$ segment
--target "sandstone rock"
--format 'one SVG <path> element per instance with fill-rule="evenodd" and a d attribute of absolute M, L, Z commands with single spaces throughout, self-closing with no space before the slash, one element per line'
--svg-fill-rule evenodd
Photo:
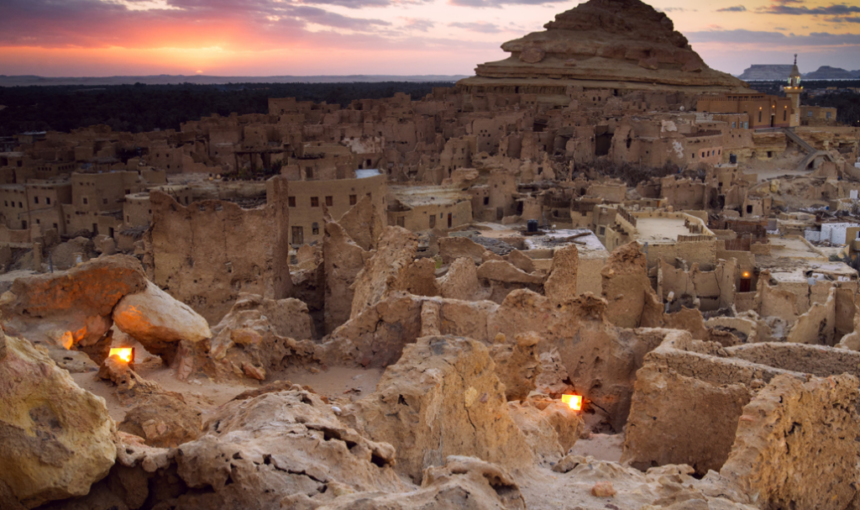
<path fill-rule="evenodd" d="M 476 266 L 471 258 L 462 257 L 455 260 L 450 266 L 447 273 L 440 280 L 441 295 L 446 298 L 472 301 L 483 298 L 487 294 L 483 289 L 478 279 Z"/>
<path fill-rule="evenodd" d="M 501 467 L 471 457 L 449 456 L 444 467 L 431 467 L 426 470 L 421 488 L 410 492 L 389 494 L 349 492 L 348 487 L 340 487 L 334 491 L 337 498 L 329 503 L 316 503 L 304 494 L 290 496 L 281 501 L 281 507 L 299 510 L 323 509 L 328 510 L 348 510 L 360 507 L 366 510 L 445 510 L 454 508 L 472 510 L 526 510 L 525 501 L 515 481 Z"/>
<path fill-rule="evenodd" d="M 534 47 L 528 47 L 523 49 L 519 56 L 520 60 L 527 63 L 535 64 L 543 60 L 547 52 L 540 48 Z"/>
<path fill-rule="evenodd" d="M 647 273 L 647 261 L 645 255 L 641 253 L 640 246 L 636 241 L 619 247 L 614 250 L 601 273 L 603 282 L 603 297 L 608 301 L 607 314 L 608 320 L 617 326 L 627 328 L 633 328 L 643 326 L 656 326 L 656 324 L 643 324 L 643 320 L 646 316 L 646 303 L 657 302 L 659 307 L 659 300 L 651 286 Z M 658 313 L 663 311 L 661 306 Z"/>
<path fill-rule="evenodd" d="M 527 273 L 533 273 L 535 270 L 535 265 L 533 260 L 522 252 L 518 250 L 514 250 L 507 255 L 506 260 L 519 269 Z"/>
<path fill-rule="evenodd" d="M 51 359 L 34 348 L 26 339 L 6 337 L 7 353 L 0 363 L 0 440 L 0 481 L 6 484 L 17 499 L 27 508 L 33 508 L 49 501 L 87 494 L 92 484 L 106 476 L 116 458 L 116 448 L 113 441 L 115 426 L 108 414 L 104 400 L 85 391 L 76 385 L 67 372 L 57 367 Z"/>
<path fill-rule="evenodd" d="M 378 239 L 382 234 L 384 227 L 380 214 L 375 210 L 371 197 L 365 195 L 350 209 L 338 220 L 338 224 L 342 227 L 353 241 L 363 249 L 368 251 L 376 248 Z"/>
<path fill-rule="evenodd" d="M 522 342 L 499 344 L 494 345 L 489 349 L 495 365 L 495 371 L 500 380 L 505 386 L 505 393 L 507 400 L 524 400 L 536 386 L 536 378 L 540 373 L 541 367 L 536 348 L 537 342 L 531 342 L 536 339 L 532 336 L 522 336 Z"/>
<path fill-rule="evenodd" d="M 325 235 L 323 243 L 325 282 L 325 314 L 326 334 L 331 332 L 350 318 L 354 294 L 353 286 L 359 273 L 363 270 L 366 261 L 371 255 L 355 243 L 343 227 L 325 216 Z"/>
<path fill-rule="evenodd" d="M 477 274 L 478 278 L 497 282 L 539 285 L 543 283 L 543 278 L 539 276 L 528 274 L 506 261 L 502 260 L 489 260 L 478 267 Z"/>
<path fill-rule="evenodd" d="M 395 290 L 405 290 L 406 285 L 405 278 L 406 271 L 415 258 L 417 247 L 417 239 L 414 234 L 400 227 L 387 227 L 380 238 L 378 250 L 371 259 L 366 262 L 365 267 L 357 276 L 353 287 L 355 292 L 353 299 L 350 318 L 353 318 L 366 308 L 372 306 L 382 300 Z"/>
<path fill-rule="evenodd" d="M 345 413 L 354 417 L 356 427 L 375 440 L 390 442 L 398 452 L 397 471 L 418 482 L 425 468 L 440 465 L 449 454 L 469 455 L 514 468 L 529 465 L 532 461 L 532 453 L 523 437 L 509 415 L 502 385 L 494 371 L 494 364 L 486 347 L 477 341 L 448 336 L 422 338 L 415 344 L 407 345 L 400 360 L 386 370 L 377 386 L 377 391 L 349 406 Z"/>
<path fill-rule="evenodd" d="M 616 492 L 611 483 L 612 482 L 598 482 L 591 488 L 591 494 L 596 497 L 601 498 L 611 497 L 615 496 Z"/>
<path fill-rule="evenodd" d="M 584 430 L 584 424 L 581 416 L 559 400 L 539 396 L 535 396 L 521 402 L 509 402 L 508 406 L 512 418 L 538 458 L 545 462 L 557 462 L 572 448 Z"/>
<path fill-rule="evenodd" d="M 524 93 L 535 93 L 542 87 L 564 87 L 587 86 L 595 81 L 612 82 L 612 87 L 624 90 L 646 89 L 667 91 L 736 92 L 748 91 L 747 84 L 727 74 L 710 69 L 690 47 L 685 37 L 675 30 L 672 22 L 665 14 L 638 0 L 592 0 L 556 16 L 555 20 L 545 24 L 546 31 L 535 32 L 502 45 L 502 49 L 513 54 L 507 60 L 477 65 L 476 76 L 458 82 L 458 87 L 470 91 L 481 91 L 495 87 L 502 88 L 519 84 L 521 93 L 525 84 L 531 85 Z M 565 65 L 573 58 L 577 65 Z"/>
<path fill-rule="evenodd" d="M 181 394 L 173 392 L 165 392 L 148 397 L 144 402 L 136 405 L 126 413 L 124 420 L 118 426 L 118 430 L 145 438 L 147 445 L 157 447 L 175 447 L 186 442 L 196 439 L 200 436 L 202 426 L 201 411 L 187 404 Z"/>
<path fill-rule="evenodd" d="M 115 255 L 94 260 L 64 272 L 17 278 L 9 291 L 0 298 L 3 325 L 7 332 L 21 334 L 30 340 L 59 345 L 61 337 L 68 331 L 73 345 L 89 345 L 99 340 L 111 327 L 111 314 L 115 306 L 125 296 L 146 290 L 147 281 L 139 261 L 131 256 Z"/>
<path fill-rule="evenodd" d="M 855 481 L 859 473 L 856 460 L 860 451 L 856 439 L 860 434 L 856 405 L 858 400 L 858 378 L 845 374 L 826 378 L 812 378 L 808 383 L 788 375 L 777 376 L 744 408 L 737 427 L 737 434 L 730 456 L 720 471 L 720 478 L 734 484 L 754 502 L 764 508 L 846 508 L 856 497 Z"/>
<path fill-rule="evenodd" d="M 484 260 L 484 253 L 488 250 L 466 237 L 444 237 L 439 239 L 439 254 L 442 258 L 443 264 L 450 264 L 460 258 L 471 258 L 476 265 L 480 265 Z"/>
<path fill-rule="evenodd" d="M 678 374 L 672 371 L 664 371 L 652 364 L 647 364 L 637 372 L 622 460 L 642 469 L 655 465 L 676 464 L 688 464 L 701 474 L 720 469 L 726 460 L 735 436 L 737 420 L 742 408 L 749 402 L 750 392 L 743 384 L 719 385 Z M 708 430 L 707 440 L 703 440 L 702 431 Z"/>
<path fill-rule="evenodd" d="M 550 273 L 544 285 L 546 295 L 553 303 L 558 304 L 567 302 L 575 298 L 577 294 L 578 250 L 575 244 L 571 244 L 554 251 Z"/>
<path fill-rule="evenodd" d="M 177 343 L 181 341 L 196 342 L 211 337 L 207 321 L 188 306 L 178 301 L 152 283 L 148 281 L 146 289 L 142 292 L 125 296 L 117 305 L 113 312 L 113 319 L 119 329 L 141 343 L 148 352 L 161 356 L 169 365 L 175 353 Z"/>
<path fill-rule="evenodd" d="M 303 390 L 264 394 L 255 398 L 227 403 L 210 419 L 207 432 L 197 440 L 180 445 L 176 456 L 177 468 L 176 474 L 189 488 L 194 489 L 164 502 L 175 508 L 276 508 L 285 496 L 299 494 L 323 498 L 330 487 L 344 486 L 353 491 L 392 492 L 405 491 L 407 487 L 397 476 L 391 466 L 394 462 L 394 449 L 388 444 L 370 441 L 352 429 L 342 425 L 329 406 L 313 394 Z"/>
<path fill-rule="evenodd" d="M 623 334 L 606 319 L 606 301 L 587 293 L 560 307 L 551 303 L 548 298 L 526 290 L 518 290 L 510 293 L 503 303 L 488 319 L 488 333 L 500 332 L 510 336 L 523 331 L 534 331 L 540 334 L 543 347 L 539 346 L 539 353 L 555 347 L 569 377 L 564 380 L 606 412 L 607 419 L 612 430 L 619 431 L 625 425 L 636 372 L 642 365 L 645 354 L 660 345 L 666 333 L 662 332 L 640 334 L 635 331 Z M 561 387 L 562 380 L 553 382 Z"/>

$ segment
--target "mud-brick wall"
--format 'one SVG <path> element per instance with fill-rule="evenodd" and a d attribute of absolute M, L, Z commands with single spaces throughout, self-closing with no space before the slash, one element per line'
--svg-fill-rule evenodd
<path fill-rule="evenodd" d="M 260 294 L 272 298 L 288 298 L 289 288 L 289 275 L 284 244 L 287 227 L 282 214 L 277 214 L 277 204 L 250 209 L 243 209 L 234 203 L 216 200 L 207 200 L 193 203 L 187 207 L 180 204 L 168 195 L 154 190 L 150 196 L 152 207 L 152 224 L 146 239 L 147 252 L 145 261 L 149 278 L 176 298 L 189 305 L 214 325 L 229 311 L 241 292 Z"/>

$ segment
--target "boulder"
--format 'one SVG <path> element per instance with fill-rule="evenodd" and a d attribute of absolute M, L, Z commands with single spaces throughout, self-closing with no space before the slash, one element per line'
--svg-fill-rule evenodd
<path fill-rule="evenodd" d="M 202 372 L 214 380 L 246 378 L 266 380 L 268 370 L 276 370 L 288 365 L 302 364 L 315 358 L 315 346 L 312 340 L 313 324 L 307 306 L 301 301 L 291 298 L 275 300 L 252 294 L 242 294 L 228 313 L 211 331 L 212 339 L 195 343 L 183 342 L 179 351 L 178 371 L 182 379 L 193 373 Z"/>
<path fill-rule="evenodd" d="M 161 356 L 169 365 L 175 353 L 177 342 L 184 341 L 194 343 L 212 336 L 207 321 L 187 305 L 178 301 L 152 283 L 147 281 L 146 289 L 142 292 L 125 296 L 117 305 L 113 312 L 113 320 L 119 329 L 141 343 L 148 352 Z"/>
<path fill-rule="evenodd" d="M 19 334 L 32 341 L 62 345 L 65 336 L 66 348 L 76 345 L 90 345 L 100 340 L 111 327 L 111 313 L 123 297 L 144 291 L 147 287 L 147 280 L 140 263 L 136 258 L 123 255 L 114 255 L 93 260 L 66 271 L 20 278 L 16 279 L 9 291 L 0 296 L 0 307 L 4 329 L 11 334 Z"/>
<path fill-rule="evenodd" d="M 533 461 L 533 454 L 509 414 L 503 386 L 495 372 L 493 362 L 487 347 L 477 341 L 453 336 L 422 337 L 417 343 L 406 346 L 399 361 L 386 370 L 373 393 L 350 405 L 343 413 L 354 420 L 356 429 L 364 431 L 372 440 L 390 442 L 398 453 L 397 471 L 418 483 L 422 478 L 424 470 L 431 466 L 441 466 L 448 454 L 468 455 L 515 469 L 530 465 Z"/>
<path fill-rule="evenodd" d="M 10 336 L 5 338 L 6 356 L 0 362 L 0 438 L 0 483 L 5 483 L 17 500 L 27 508 L 33 508 L 49 501 L 86 495 L 92 484 L 105 477 L 115 462 L 116 448 L 114 443 L 115 425 L 108 414 L 104 400 L 78 387 L 67 372 L 59 368 L 48 356 L 36 349 L 25 339 Z"/>
<path fill-rule="evenodd" d="M 511 416 L 538 459 L 543 463 L 557 462 L 569 452 L 584 431 L 585 425 L 579 413 L 573 410 L 566 404 L 557 399 L 552 399 L 542 396 L 535 396 L 520 402 L 509 402 L 508 406 Z"/>
<path fill-rule="evenodd" d="M 187 404 L 184 398 L 181 394 L 173 392 L 164 392 L 147 397 L 144 402 L 137 404 L 127 412 L 125 417 L 118 426 L 118 430 L 144 438 L 147 445 L 157 447 L 175 447 L 186 442 L 196 439 L 200 436 L 202 426 L 201 411 Z"/>

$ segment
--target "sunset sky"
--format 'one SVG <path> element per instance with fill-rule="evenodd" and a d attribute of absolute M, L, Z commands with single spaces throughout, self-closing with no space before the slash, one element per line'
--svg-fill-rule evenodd
<path fill-rule="evenodd" d="M 0 75 L 30 74 L 66 77 L 168 74 L 238 76 L 378 74 L 472 74 L 477 63 L 505 58 L 499 44 L 539 29 L 557 14 L 581 3 L 539 0 L 3 0 L 0 12 Z M 860 0 L 844 3 L 814 0 L 653 0 L 652 6 L 667 13 L 711 67 L 737 75 L 751 64 L 790 64 L 794 53 L 800 53 L 799 64 L 803 73 L 825 65 L 860 70 Z"/>

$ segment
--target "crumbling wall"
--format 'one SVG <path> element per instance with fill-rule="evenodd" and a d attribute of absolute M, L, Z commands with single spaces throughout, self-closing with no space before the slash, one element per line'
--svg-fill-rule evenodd
<path fill-rule="evenodd" d="M 799 508 L 847 508 L 856 496 L 856 482 L 858 475 L 857 459 L 860 452 L 856 438 L 860 436 L 860 421 L 856 409 L 858 398 L 858 378 L 848 375 L 812 379 L 807 382 L 783 375 L 775 378 L 743 409 L 730 457 L 720 471 L 719 478 L 733 484 L 762 509 Z"/>
<path fill-rule="evenodd" d="M 608 320 L 618 327 L 631 328 L 656 325 L 660 320 L 658 316 L 662 314 L 662 304 L 651 286 L 646 270 L 647 264 L 645 255 L 640 252 L 640 245 L 635 241 L 614 250 L 601 273 L 603 280 L 603 296 L 608 302 L 606 314 Z"/>
<path fill-rule="evenodd" d="M 288 212 L 280 210 L 280 205 L 269 205 L 251 209 L 243 209 L 234 203 L 216 200 L 207 200 L 193 203 L 187 207 L 180 204 L 167 194 L 154 190 L 150 194 L 153 211 L 153 221 L 146 237 L 146 261 L 150 279 L 177 299 L 189 305 L 211 323 L 217 323 L 230 309 L 242 292 L 278 299 L 288 297 L 291 286 L 287 256 L 286 222 Z"/>

